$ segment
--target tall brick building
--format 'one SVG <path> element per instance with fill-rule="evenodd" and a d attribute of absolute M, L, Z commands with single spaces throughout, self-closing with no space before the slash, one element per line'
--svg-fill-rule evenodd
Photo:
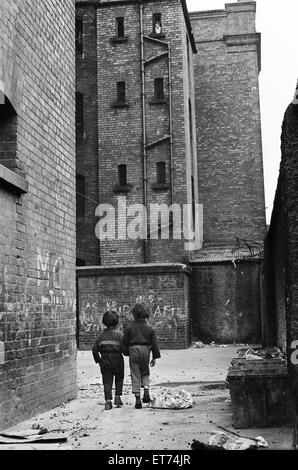
<path fill-rule="evenodd" d="M 194 313 L 193 318 L 193 333 L 207 341 L 213 339 L 223 342 L 240 341 L 261 341 L 262 273 L 263 243 L 266 231 L 261 126 L 258 77 L 261 67 L 261 39 L 255 28 L 256 2 L 239 0 L 237 3 L 226 4 L 224 10 L 204 11 L 190 14 L 191 22 L 198 52 L 194 61 L 196 110 L 199 199 L 204 209 L 204 220 L 203 249 L 190 255 L 190 259 L 193 270 L 193 280 L 191 292 Z"/>
<path fill-rule="evenodd" d="M 75 12 L 72 0 L 46 2 L 35 0 L 29 2 L 12 0 L 0 2 L 0 26 L 1 48 L 0 75 L 0 248 L 0 428 L 3 428 L 76 396 L 75 293 L 75 72 L 74 34 Z"/>
<path fill-rule="evenodd" d="M 101 241 L 100 249 L 95 239 L 95 211 L 97 203 L 105 203 L 117 207 L 119 196 L 125 196 L 127 206 L 142 204 L 147 208 L 151 204 L 191 204 L 198 201 L 198 193 L 193 62 L 192 57 L 196 50 L 185 3 L 178 0 L 164 2 L 148 1 L 140 2 L 130 1 L 77 2 L 77 89 L 78 95 L 77 156 L 78 188 L 84 192 L 85 198 L 79 207 L 78 230 L 78 257 L 88 265 L 94 265 L 100 256 L 102 265 L 160 262 L 181 262 L 185 257 L 184 240 L 121 240 Z M 161 26 L 158 32 L 154 29 L 157 21 Z"/>
<path fill-rule="evenodd" d="M 117 0 L 111 1 L 77 1 L 77 217 L 77 263 L 87 267 L 78 269 L 79 304 L 82 344 L 100 328 L 101 314 L 106 305 L 113 305 L 129 315 L 130 307 L 137 296 L 151 299 L 154 322 L 160 327 L 160 335 L 168 346 L 177 346 L 177 330 L 181 341 L 179 345 L 187 345 L 191 334 L 204 340 L 228 341 L 261 340 L 260 312 L 261 306 L 261 252 L 266 229 L 264 195 L 258 77 L 261 65 L 260 36 L 255 29 L 256 2 L 239 1 L 225 6 L 224 10 L 188 13 L 185 0 L 151 0 L 145 1 Z M 98 241 L 95 234 L 99 217 L 95 215 L 97 204 L 104 203 L 117 207 L 118 195 L 127 197 L 127 205 L 156 203 L 177 204 L 198 203 L 203 206 L 203 224 L 199 226 L 198 249 L 189 252 L 183 240 L 124 240 Z M 169 291 L 164 295 L 152 280 L 147 283 L 134 281 L 140 278 L 151 279 L 155 267 L 156 277 L 169 271 Z M 178 271 L 182 277 L 173 281 Z M 167 336 L 162 333 L 163 328 L 168 330 Z M 180 288 L 179 301 L 175 297 Z"/>

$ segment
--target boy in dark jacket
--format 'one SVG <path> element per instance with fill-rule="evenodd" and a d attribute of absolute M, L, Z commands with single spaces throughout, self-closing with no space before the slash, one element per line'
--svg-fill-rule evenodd
<path fill-rule="evenodd" d="M 142 408 L 142 404 L 140 396 L 140 392 L 141 386 L 144 390 L 143 403 L 148 403 L 151 401 L 149 393 L 149 377 L 150 375 L 149 364 L 154 367 L 157 359 L 161 357 L 158 344 L 156 333 L 153 327 L 146 322 L 149 317 L 149 310 L 143 303 L 138 303 L 131 309 L 135 320 L 129 329 L 125 333 L 123 339 L 123 346 L 129 350 L 129 361 L 132 383 L 132 392 L 136 398 L 135 408 L 139 409 Z M 150 354 L 152 351 L 152 359 L 150 363 Z"/>
<path fill-rule="evenodd" d="M 123 335 L 117 328 L 119 321 L 119 317 L 116 311 L 108 310 L 104 315 L 102 321 L 106 328 L 99 336 L 95 342 L 92 349 L 93 356 L 96 363 L 99 363 L 103 380 L 105 399 L 105 410 L 109 410 L 112 409 L 112 390 L 114 378 L 115 376 L 115 399 L 114 404 L 118 407 L 123 405 L 121 398 L 123 390 L 124 374 L 124 361 L 121 349 L 121 344 Z"/>

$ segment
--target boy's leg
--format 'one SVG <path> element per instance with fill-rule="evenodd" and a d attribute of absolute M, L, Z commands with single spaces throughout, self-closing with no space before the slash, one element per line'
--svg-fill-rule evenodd
<path fill-rule="evenodd" d="M 105 401 L 106 401 L 105 409 L 111 409 L 112 407 L 112 393 L 113 379 L 113 375 L 112 371 L 103 367 L 101 367 L 101 371 L 102 375 L 104 390 Z"/>
<path fill-rule="evenodd" d="M 121 357 L 117 359 L 117 362 L 115 370 L 115 405 L 119 406 L 123 405 L 122 401 L 120 397 L 121 397 L 123 393 L 124 375 L 124 361 L 122 355 Z"/>
<path fill-rule="evenodd" d="M 143 403 L 148 403 L 151 401 L 149 393 L 150 377 L 150 371 L 149 367 L 150 359 L 150 349 L 146 347 L 143 347 L 141 351 L 141 356 L 140 354 L 141 362 L 140 360 L 141 378 L 141 385 L 144 390 Z"/>
<path fill-rule="evenodd" d="M 139 361 L 139 348 L 138 346 L 134 346 L 130 348 L 129 355 L 129 360 L 131 376 L 132 384 L 132 393 L 135 395 L 136 399 L 135 408 L 140 409 L 142 408 L 142 403 L 140 398 L 141 378 L 141 373 Z"/>
<path fill-rule="evenodd" d="M 129 362 L 131 375 L 132 385 L 132 393 L 136 395 L 140 395 L 141 379 L 141 373 L 139 363 L 139 354 L 138 347 L 131 347 L 130 349 L 129 358 Z"/>

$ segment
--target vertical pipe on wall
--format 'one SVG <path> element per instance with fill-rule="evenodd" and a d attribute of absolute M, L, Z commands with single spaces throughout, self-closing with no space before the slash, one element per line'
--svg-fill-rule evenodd
<path fill-rule="evenodd" d="M 143 203 L 146 210 L 146 214 L 148 214 L 148 208 L 147 185 L 148 181 L 147 174 L 147 150 L 146 127 L 146 110 L 145 87 L 145 67 L 144 44 L 144 38 L 143 15 L 143 0 L 139 0 L 140 14 L 140 38 L 141 60 L 141 81 L 142 113 L 142 152 L 143 174 Z M 146 232 L 144 242 L 144 263 L 149 263 L 149 249 L 148 240 L 147 219 L 146 222 Z"/>
<path fill-rule="evenodd" d="M 174 201 L 174 173 L 173 152 L 173 123 L 172 119 L 173 115 L 172 96 L 172 82 L 171 59 L 171 53 L 170 44 L 168 44 L 168 77 L 169 99 L 169 123 L 170 145 L 170 187 L 171 201 L 171 205 L 173 205 Z"/>

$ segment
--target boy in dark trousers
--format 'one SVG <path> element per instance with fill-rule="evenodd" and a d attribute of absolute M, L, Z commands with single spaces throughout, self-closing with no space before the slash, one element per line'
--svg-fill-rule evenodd
<path fill-rule="evenodd" d="M 157 359 L 161 357 L 158 344 L 156 333 L 153 327 L 146 322 L 150 314 L 148 309 L 143 303 L 138 303 L 133 307 L 132 311 L 135 321 L 125 333 L 123 339 L 123 346 L 129 350 L 129 361 L 132 383 L 132 392 L 136 398 L 135 408 L 140 409 L 142 408 L 142 402 L 140 397 L 141 387 L 144 388 L 143 403 L 148 403 L 151 401 L 149 393 L 149 377 L 150 375 L 149 364 L 154 367 Z M 150 363 L 150 354 L 152 351 L 152 359 Z"/>
<path fill-rule="evenodd" d="M 98 337 L 93 346 L 92 351 L 95 362 L 99 364 L 103 380 L 105 399 L 105 410 L 109 410 L 112 409 L 112 391 L 114 376 L 115 378 L 115 398 L 114 403 L 117 407 L 121 407 L 123 404 L 121 398 L 123 390 L 124 374 L 124 361 L 121 349 L 121 343 L 124 335 L 117 329 L 119 322 L 119 317 L 116 311 L 108 310 L 104 315 L 102 321 L 106 328 Z"/>

